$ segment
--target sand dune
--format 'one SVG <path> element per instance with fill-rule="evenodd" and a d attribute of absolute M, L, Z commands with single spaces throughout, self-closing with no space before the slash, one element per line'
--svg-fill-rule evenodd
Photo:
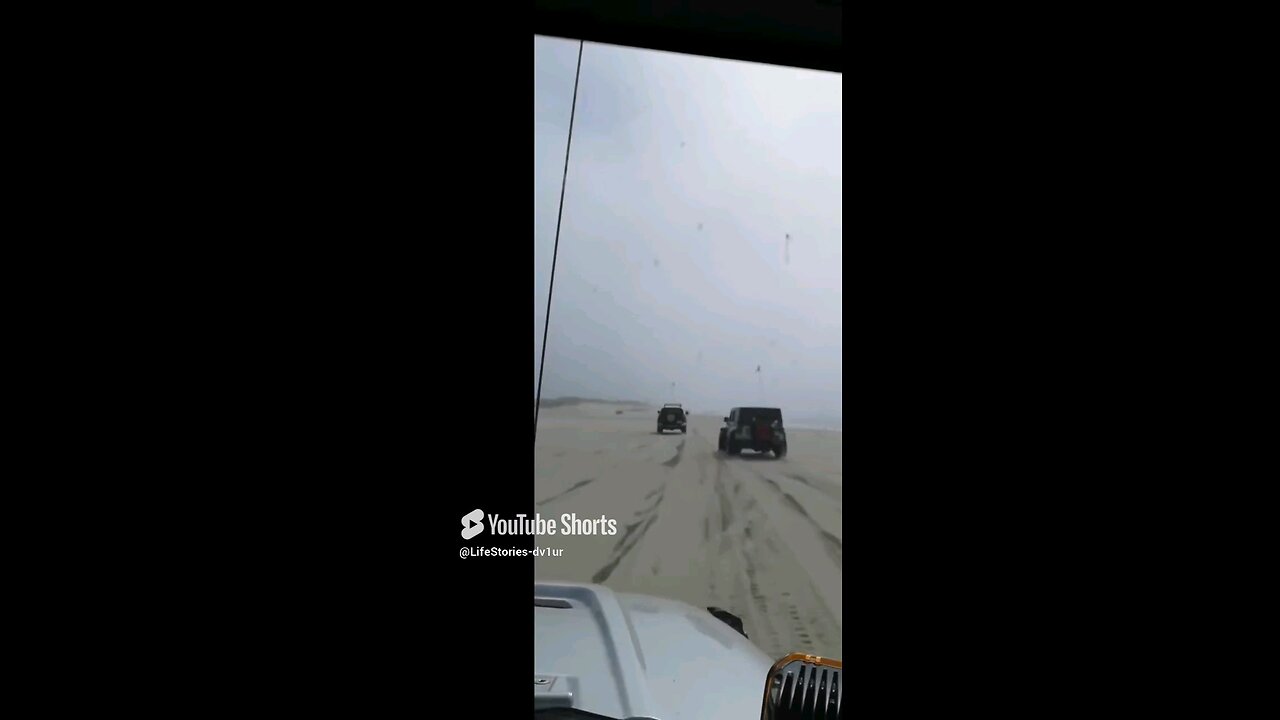
<path fill-rule="evenodd" d="M 580 518 L 607 516 L 618 521 L 617 536 L 541 536 L 540 545 L 564 548 L 563 557 L 534 559 L 537 577 L 601 583 L 621 591 L 649 593 L 683 600 L 698 606 L 718 605 L 742 616 L 748 636 L 767 653 L 776 657 L 795 650 L 842 658 L 841 627 L 842 517 L 841 433 L 830 431 L 789 430 L 789 454 L 783 459 L 749 454 L 728 458 L 715 451 L 719 416 L 694 415 L 688 433 L 655 434 L 656 407 L 581 402 L 540 409 L 535 458 L 535 498 L 539 515 L 558 518 L 570 512 Z"/>

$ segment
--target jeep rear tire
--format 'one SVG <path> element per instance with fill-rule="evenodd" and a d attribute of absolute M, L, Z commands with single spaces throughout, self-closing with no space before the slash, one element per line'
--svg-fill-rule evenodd
<path fill-rule="evenodd" d="M 787 446 L 785 443 L 775 447 L 773 452 L 774 452 L 775 457 L 780 458 L 785 457 L 787 450 Z"/>

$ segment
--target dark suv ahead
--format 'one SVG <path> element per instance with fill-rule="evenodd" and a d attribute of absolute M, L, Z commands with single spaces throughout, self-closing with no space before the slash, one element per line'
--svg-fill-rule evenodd
<path fill-rule="evenodd" d="M 657 422 L 657 432 L 661 433 L 665 430 L 678 430 L 682 433 L 686 433 L 686 426 L 687 420 L 685 412 L 680 404 L 668 404 L 659 410 Z"/>
<path fill-rule="evenodd" d="M 785 456 L 787 451 L 787 441 L 780 409 L 755 407 L 732 408 L 730 415 L 724 418 L 726 425 L 719 430 L 718 449 L 730 455 L 738 455 L 742 449 L 749 449 L 759 453 L 772 452 L 779 458 Z"/>

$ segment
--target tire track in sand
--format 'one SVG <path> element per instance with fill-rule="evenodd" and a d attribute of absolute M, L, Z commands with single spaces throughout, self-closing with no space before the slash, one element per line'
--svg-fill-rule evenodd
<path fill-rule="evenodd" d="M 555 500 L 560 499 L 584 487 L 597 479 L 595 478 L 587 478 L 575 484 L 566 490 L 551 496 L 541 501 L 536 502 L 536 506 L 543 506 Z"/>
<path fill-rule="evenodd" d="M 842 573 L 841 563 L 834 562 L 841 545 L 836 536 L 825 538 L 812 517 L 800 512 L 783 498 L 777 483 L 766 480 L 764 468 L 726 458 L 724 474 L 734 480 L 729 490 L 735 507 L 740 509 L 753 499 L 751 515 L 757 519 L 750 538 L 742 539 L 756 569 L 761 571 L 760 579 L 781 632 L 789 629 L 792 633 L 783 640 L 794 647 L 782 648 L 783 653 L 804 648 L 813 648 L 815 653 L 838 657 L 837 652 L 842 651 L 840 587 L 831 581 Z M 780 608 L 778 598 L 783 591 L 789 593 Z"/>
<path fill-rule="evenodd" d="M 777 482 L 767 477 L 759 476 L 767 485 L 780 495 L 784 504 L 807 520 L 819 534 L 823 541 L 825 549 L 838 568 L 842 569 L 842 540 L 824 529 L 816 522 L 796 499 L 790 494 L 781 489 Z"/>
<path fill-rule="evenodd" d="M 592 576 L 592 582 L 602 584 L 607 580 L 621 562 L 642 539 L 656 520 L 665 492 L 665 482 L 656 492 L 657 497 L 653 504 L 637 513 L 635 517 L 635 521 L 625 526 L 623 535 L 615 545 L 610 557 L 606 564 Z"/>
<path fill-rule="evenodd" d="M 686 444 L 686 440 L 682 439 L 677 447 L 675 455 L 668 460 L 663 462 L 662 465 L 673 469 L 680 461 Z"/>
<path fill-rule="evenodd" d="M 712 569 L 709 588 L 716 602 L 740 615 L 751 629 L 749 638 L 768 654 L 779 656 L 796 650 L 838 657 L 842 649 L 840 625 L 811 586 L 807 571 L 797 562 L 794 552 L 750 493 L 737 493 L 741 484 L 748 481 L 730 473 L 716 472 L 716 495 L 727 501 L 731 522 L 723 530 L 709 560 Z M 722 511 L 713 503 L 707 508 L 713 518 Z"/>

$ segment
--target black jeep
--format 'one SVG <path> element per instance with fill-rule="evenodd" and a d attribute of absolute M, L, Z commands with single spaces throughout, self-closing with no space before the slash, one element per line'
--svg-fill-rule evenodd
<path fill-rule="evenodd" d="M 719 430 L 718 449 L 729 455 L 738 455 L 742 449 L 749 449 L 759 453 L 772 452 L 779 458 L 785 456 L 787 451 L 787 441 L 781 411 L 776 408 L 744 407 L 732 409 L 730 415 L 724 418 L 726 425 Z"/>
<path fill-rule="evenodd" d="M 661 433 L 665 430 L 678 430 L 682 433 L 686 433 L 686 426 L 687 420 L 685 412 L 680 404 L 666 404 L 659 410 L 657 422 L 657 432 Z"/>

